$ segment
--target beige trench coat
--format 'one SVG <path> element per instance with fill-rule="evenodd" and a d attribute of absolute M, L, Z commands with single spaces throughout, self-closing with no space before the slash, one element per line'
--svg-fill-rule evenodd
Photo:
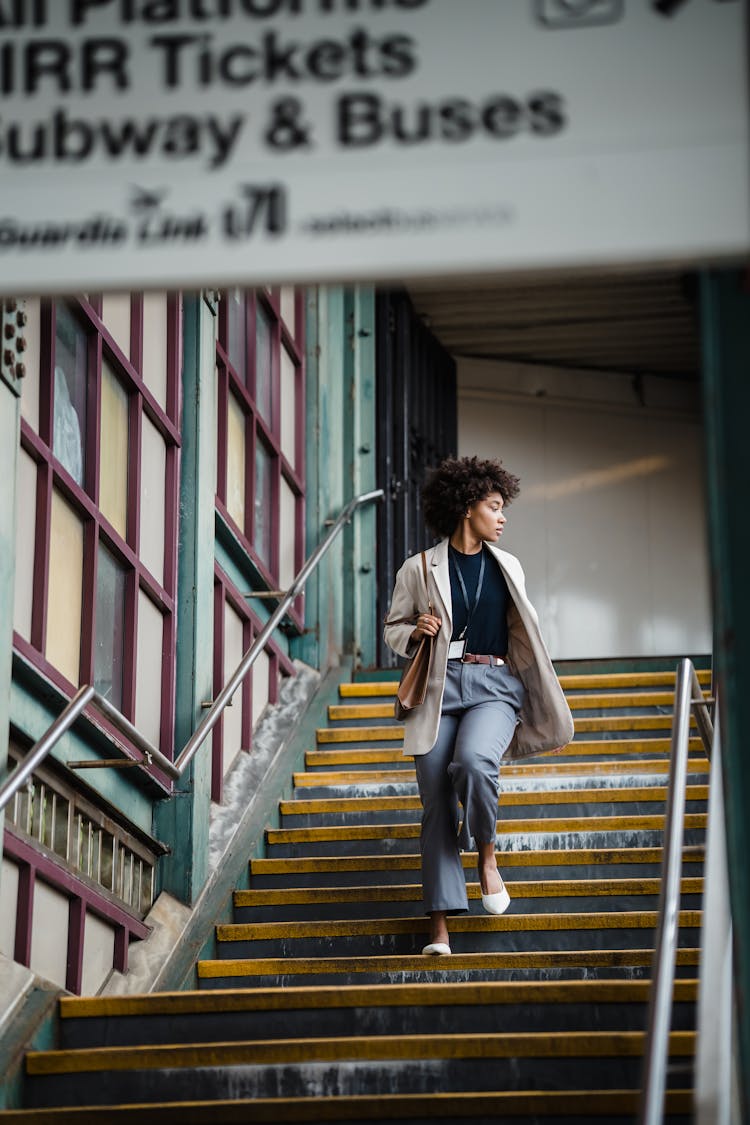
<path fill-rule="evenodd" d="M 511 670 L 523 683 L 526 694 L 519 722 L 506 757 L 518 759 L 566 745 L 574 736 L 573 719 L 540 632 L 537 614 L 526 595 L 524 573 L 518 560 L 511 554 L 487 544 L 505 576 L 512 601 L 508 614 L 508 663 Z M 452 624 L 452 606 L 448 560 L 448 538 L 426 551 L 429 591 L 429 599 L 425 590 L 420 553 L 408 558 L 398 571 L 388 618 L 408 617 L 427 610 L 428 600 L 432 600 L 435 614 L 443 619 L 437 636 L 432 671 L 424 703 L 407 716 L 404 726 L 404 754 L 414 756 L 427 753 L 435 743 L 439 724 Z M 409 640 L 413 624 L 384 626 L 385 642 L 398 654 L 409 657 L 414 649 Z"/>

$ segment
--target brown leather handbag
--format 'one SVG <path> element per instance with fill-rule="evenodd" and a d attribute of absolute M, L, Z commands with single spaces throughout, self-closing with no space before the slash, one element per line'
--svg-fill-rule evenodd
<path fill-rule="evenodd" d="M 423 635 L 420 639 L 417 649 L 406 665 L 401 676 L 395 704 L 395 718 L 403 721 L 409 713 L 424 702 L 434 653 L 435 637 Z M 432 616 L 434 611 L 427 584 L 427 574 L 426 553 L 421 551 L 423 573 L 428 602 L 428 613 Z M 419 614 L 409 617 L 394 619 L 386 619 L 385 624 L 392 625 L 406 623 L 415 623 Z"/>

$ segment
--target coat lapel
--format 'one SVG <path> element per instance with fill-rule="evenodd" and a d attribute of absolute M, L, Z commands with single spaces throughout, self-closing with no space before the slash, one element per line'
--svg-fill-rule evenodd
<path fill-rule="evenodd" d="M 448 624 L 452 626 L 452 603 L 448 562 L 448 537 L 436 545 L 428 555 L 431 571 L 447 616 Z"/>

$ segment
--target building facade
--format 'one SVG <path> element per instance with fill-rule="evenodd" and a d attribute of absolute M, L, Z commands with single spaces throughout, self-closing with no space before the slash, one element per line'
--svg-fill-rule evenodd
<path fill-rule="evenodd" d="M 172 761 L 261 629 L 333 518 L 354 494 L 374 487 L 371 425 L 374 296 L 370 290 L 264 288 L 193 296 L 161 293 L 101 294 L 7 303 L 4 313 L 22 341 L 23 364 L 3 386 L 9 468 L 3 499 L 4 588 L 12 593 L 12 659 L 7 671 L 9 765 L 21 760 L 79 688 L 90 683 L 126 722 L 124 727 L 89 709 L 5 809 L 0 921 L 0 953 L 70 992 L 96 993 L 114 971 L 127 970 L 129 944 L 151 932 L 146 918 L 162 891 L 189 905 L 208 881 L 208 835 L 211 812 L 222 805 L 225 780 L 243 754 L 253 754 L 253 732 L 301 661 L 318 671 L 351 656 L 372 661 L 374 510 L 360 514 L 353 533 L 343 537 L 262 651 L 185 776 L 175 783 L 127 737 L 128 728 Z M 362 574 L 356 594 L 328 589 L 342 571 Z"/>

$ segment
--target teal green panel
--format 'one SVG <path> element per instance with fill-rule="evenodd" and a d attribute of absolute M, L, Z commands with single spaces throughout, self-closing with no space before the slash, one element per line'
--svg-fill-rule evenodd
<path fill-rule="evenodd" d="M 347 341 L 343 288 L 325 286 L 308 295 L 306 362 L 306 556 L 310 554 L 326 533 L 325 521 L 338 515 L 351 493 L 346 477 L 345 455 L 348 405 L 345 390 L 344 355 Z M 339 536 L 308 583 L 306 589 L 306 626 L 314 631 L 295 641 L 292 647 L 294 655 L 323 670 L 337 661 L 342 648 L 344 609 L 343 587 L 349 571 L 345 558 L 343 537 Z"/>
<path fill-rule="evenodd" d="M 318 315 L 319 289 L 310 286 L 306 291 L 305 314 L 305 465 L 306 487 L 305 518 L 305 555 L 309 554 L 310 548 L 317 534 L 321 466 L 318 452 L 320 444 L 320 429 L 318 417 L 318 405 L 320 372 L 319 319 Z M 291 651 L 298 658 L 314 667 L 320 667 L 320 645 L 318 603 L 319 591 L 319 576 L 314 571 L 307 583 L 305 591 L 305 607 L 306 633 L 292 642 Z"/>
<path fill-rule="evenodd" d="M 201 701 L 212 698 L 213 684 L 214 491 L 216 447 L 216 429 L 214 405 L 215 357 L 214 311 L 201 296 L 183 298 L 183 411 L 180 494 L 175 741 L 177 752 L 184 746 L 201 717 Z M 156 813 L 156 835 L 171 847 L 173 853 L 160 864 L 160 887 L 184 902 L 193 902 L 207 879 L 210 805 L 211 745 L 210 737 L 202 746 L 169 800 L 162 802 Z"/>
<path fill-rule="evenodd" d="M 27 1051 L 47 1051 L 56 1049 L 59 1045 L 59 997 L 65 993 L 51 986 L 47 987 L 35 983 L 20 1003 L 16 1011 L 4 1028 L 0 1044 L 0 1109 L 20 1109 L 24 1107 L 26 1090 L 25 1057 Z"/>
<path fill-rule="evenodd" d="M 363 494 L 376 488 L 376 439 L 375 294 L 372 288 L 358 287 L 349 291 L 346 299 L 348 344 L 346 354 L 348 446 L 347 451 L 347 477 L 351 482 L 351 495 Z M 347 650 L 353 653 L 355 665 L 373 666 L 376 658 L 376 543 L 377 509 L 375 504 L 362 508 L 355 516 L 347 535 L 347 546 L 350 552 L 350 581 L 346 583 L 349 600 L 345 617 L 351 631 L 344 639 Z"/>
<path fill-rule="evenodd" d="M 750 724 L 750 594 L 747 560 L 750 555 L 750 525 L 747 514 L 747 490 L 750 479 L 750 302 L 746 270 L 704 273 L 702 280 L 704 399 L 707 449 L 707 471 L 714 620 L 715 665 L 720 707 L 730 893 L 732 908 L 740 1058 L 739 1069 L 742 1085 L 746 1120 L 750 1107 L 750 870 L 746 861 L 750 850 L 750 757 L 746 749 Z"/>
<path fill-rule="evenodd" d="M 307 485 L 306 522 L 306 554 L 310 554 L 326 533 L 325 521 L 336 517 L 351 497 L 375 488 L 375 292 L 369 287 L 344 288 L 331 286 L 308 292 L 306 368 L 306 463 Z M 375 650 L 375 566 L 376 512 L 373 506 L 356 512 L 351 525 L 344 530 L 306 586 L 306 637 L 293 640 L 292 653 L 323 670 L 339 661 L 342 655 L 354 656 L 358 663 L 372 663 Z"/>

